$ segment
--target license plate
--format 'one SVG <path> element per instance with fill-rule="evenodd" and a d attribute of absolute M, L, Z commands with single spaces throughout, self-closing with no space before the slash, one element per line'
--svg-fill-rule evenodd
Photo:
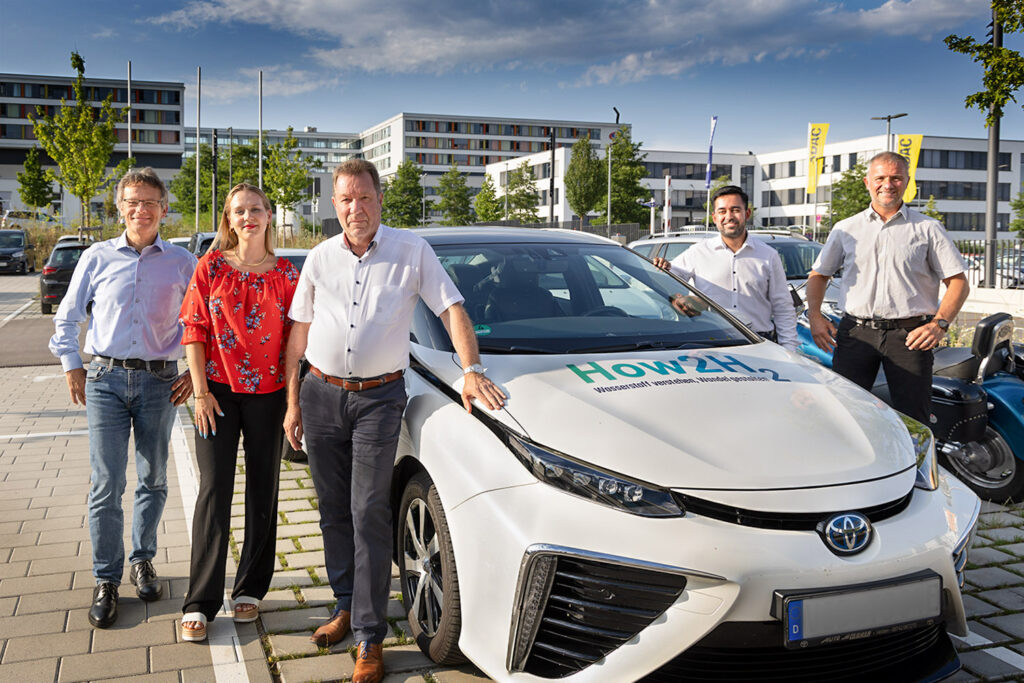
<path fill-rule="evenodd" d="M 782 618 L 785 628 L 784 645 L 790 649 L 860 639 L 937 623 L 942 613 L 942 578 L 930 571 L 892 580 L 809 592 L 776 591 L 773 615 Z"/>

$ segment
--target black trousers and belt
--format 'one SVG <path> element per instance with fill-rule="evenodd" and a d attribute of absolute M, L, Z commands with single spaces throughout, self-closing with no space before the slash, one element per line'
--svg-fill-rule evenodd
<path fill-rule="evenodd" d="M 931 316 L 918 316 L 900 319 L 862 319 L 847 315 L 841 320 L 836 337 L 836 347 L 833 358 L 833 370 L 867 390 L 874 385 L 880 367 L 884 370 L 894 409 L 928 425 L 931 411 L 931 389 L 934 355 L 932 350 L 912 350 L 905 347 L 909 331 L 930 321 Z"/>
<path fill-rule="evenodd" d="M 337 602 L 335 611 L 351 611 L 351 626 L 355 640 L 381 643 L 387 634 L 386 610 L 391 578 L 392 518 L 390 506 L 390 488 L 395 455 L 407 396 L 404 383 L 396 373 L 358 383 L 340 380 L 314 370 L 304 378 L 300 391 L 303 430 L 312 478 L 318 496 L 327 575 Z"/>
<path fill-rule="evenodd" d="M 243 438 L 245 470 L 245 524 L 244 537 L 232 593 L 232 599 L 244 596 L 262 599 L 269 588 L 274 570 L 276 539 L 279 469 L 286 396 L 284 389 L 268 394 L 234 393 L 227 384 L 209 382 L 209 389 L 225 415 L 215 417 L 215 433 L 203 438 L 197 432 L 195 440 L 200 482 L 194 517 L 189 587 L 182 612 L 200 611 L 211 621 L 223 605 L 226 560 L 229 542 L 231 509 L 239 438 Z"/>

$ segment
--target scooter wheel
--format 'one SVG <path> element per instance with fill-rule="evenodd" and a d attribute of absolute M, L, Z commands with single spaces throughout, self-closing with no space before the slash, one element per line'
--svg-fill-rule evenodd
<path fill-rule="evenodd" d="M 944 448 L 940 453 L 940 460 L 945 467 L 951 471 L 980 497 L 990 501 L 1000 503 L 1024 500 L 1024 464 L 1017 459 L 1006 440 L 989 425 L 982 440 L 964 444 L 960 444 L 958 448 Z"/>

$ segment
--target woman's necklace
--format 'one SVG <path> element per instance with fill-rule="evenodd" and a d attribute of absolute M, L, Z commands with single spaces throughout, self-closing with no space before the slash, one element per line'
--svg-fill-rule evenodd
<path fill-rule="evenodd" d="M 257 267 L 261 265 L 266 261 L 269 256 L 269 252 L 265 252 L 264 257 L 259 261 L 255 263 L 247 263 L 243 261 L 239 252 L 236 248 L 235 251 L 235 256 L 238 261 L 240 265 L 247 267 Z"/>

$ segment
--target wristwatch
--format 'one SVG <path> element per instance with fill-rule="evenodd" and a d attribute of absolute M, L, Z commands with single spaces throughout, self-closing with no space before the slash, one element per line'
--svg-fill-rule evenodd
<path fill-rule="evenodd" d="M 481 364 L 477 363 L 464 368 L 464 374 L 474 373 L 483 374 L 487 371 Z"/>
<path fill-rule="evenodd" d="M 941 318 L 933 318 L 932 322 L 936 323 L 940 329 L 945 333 L 948 329 L 950 324 L 949 321 L 945 320 Z"/>

